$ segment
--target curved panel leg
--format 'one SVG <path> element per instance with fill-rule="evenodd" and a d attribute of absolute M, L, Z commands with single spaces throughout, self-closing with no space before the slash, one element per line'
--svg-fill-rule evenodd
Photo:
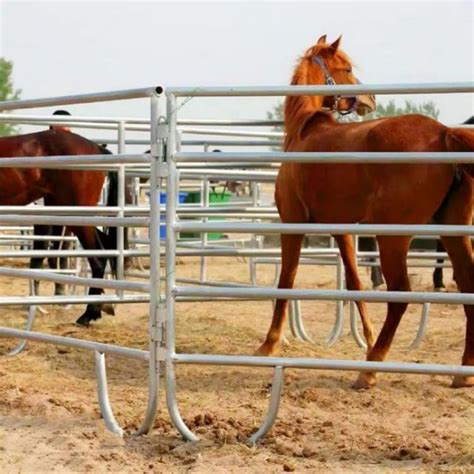
<path fill-rule="evenodd" d="M 354 301 L 350 301 L 350 326 L 352 335 L 358 346 L 363 349 L 367 349 L 367 344 L 363 337 L 360 334 L 358 327 L 358 315 L 356 309 L 356 305 Z"/>
<path fill-rule="evenodd" d="M 344 314 L 344 301 L 336 301 L 336 317 L 334 326 L 326 342 L 328 346 L 334 345 L 341 335 L 343 330 Z M 339 255 L 337 258 L 337 290 L 344 290 L 344 277 L 343 270 L 342 259 Z"/>
<path fill-rule="evenodd" d="M 32 330 L 36 315 L 36 312 L 38 308 L 37 306 L 29 306 L 28 309 L 27 321 L 25 327 L 26 332 Z M 27 344 L 27 340 L 21 340 L 18 345 L 7 353 L 8 356 L 14 356 L 19 354 L 26 348 Z M 29 285 L 30 283 L 30 293 L 33 297 L 35 294 L 35 288 L 34 281 L 30 279 Z"/>
<path fill-rule="evenodd" d="M 276 419 L 281 399 L 281 395 L 283 384 L 284 369 L 280 366 L 276 366 L 274 370 L 274 375 L 272 384 L 272 388 L 268 411 L 267 412 L 263 422 L 259 429 L 248 439 L 248 444 L 252 446 L 256 444 L 259 439 L 266 435 L 273 425 Z"/>
<path fill-rule="evenodd" d="M 172 422 L 183 438 L 187 441 L 194 442 L 199 441 L 199 439 L 187 426 L 182 418 L 177 404 L 176 393 L 176 380 L 175 367 L 173 361 L 167 359 L 166 366 L 166 398 L 168 411 Z"/>
<path fill-rule="evenodd" d="M 415 338 L 409 347 L 409 349 L 413 349 L 417 348 L 420 344 L 426 332 L 429 313 L 430 307 L 430 303 L 424 303 L 422 307 L 422 311 L 420 319 L 420 324 Z"/>
<path fill-rule="evenodd" d="M 96 371 L 97 383 L 97 392 L 100 409 L 107 429 L 118 436 L 123 436 L 123 431 L 115 419 L 109 400 L 108 393 L 106 369 L 105 358 L 105 354 L 96 351 L 95 354 Z"/>
<path fill-rule="evenodd" d="M 288 321 L 290 329 L 292 336 L 299 340 L 303 340 L 298 330 L 298 328 L 296 322 L 297 314 L 296 316 L 296 311 L 295 300 L 290 300 L 289 302 L 287 312 L 288 310 Z"/>
<path fill-rule="evenodd" d="M 32 330 L 36 314 L 37 307 L 35 306 L 29 306 L 28 311 L 27 322 L 25 328 L 26 331 L 30 331 Z M 13 356 L 17 355 L 23 351 L 26 348 L 27 344 L 27 340 L 21 340 L 19 344 L 17 346 L 7 353 L 8 356 Z"/>
<path fill-rule="evenodd" d="M 156 414 L 159 402 L 158 398 L 159 382 L 159 376 L 160 364 L 157 358 L 158 342 L 153 340 L 150 345 L 149 376 L 149 383 L 148 402 L 143 423 L 132 436 L 137 436 L 148 433 L 152 429 Z"/>
<path fill-rule="evenodd" d="M 296 300 L 294 301 L 295 305 L 295 324 L 300 335 L 300 337 L 303 341 L 311 343 L 314 343 L 314 340 L 312 338 L 307 332 L 304 325 L 302 317 L 301 305 L 301 301 L 300 300 Z"/>

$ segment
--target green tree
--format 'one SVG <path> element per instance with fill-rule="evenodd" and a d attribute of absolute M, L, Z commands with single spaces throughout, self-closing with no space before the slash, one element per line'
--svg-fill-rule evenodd
<path fill-rule="evenodd" d="M 381 103 L 377 104 L 376 110 L 372 113 L 363 118 L 366 119 L 371 119 L 389 116 L 395 116 L 409 114 L 421 114 L 437 120 L 440 112 L 436 105 L 433 101 L 425 102 L 420 104 L 416 104 L 408 100 L 405 100 L 404 106 L 397 106 L 394 100 L 390 100 L 387 104 Z"/>
<path fill-rule="evenodd" d="M 13 68 L 13 63 L 9 61 L 4 58 L 0 57 L 0 101 L 14 100 L 19 99 L 21 90 L 15 89 L 13 83 L 11 76 Z M 13 125 L 6 123 L 0 122 L 0 136 L 5 136 L 14 134 L 18 133 L 17 127 Z"/>
<path fill-rule="evenodd" d="M 283 121 L 284 109 L 283 111 L 284 106 L 284 102 L 280 102 L 275 104 L 271 110 L 267 112 L 267 119 L 273 121 Z M 283 124 L 279 125 L 272 125 L 272 131 L 277 132 L 283 132 L 284 128 Z M 281 146 L 274 146 L 270 148 L 275 151 L 281 151 Z"/>

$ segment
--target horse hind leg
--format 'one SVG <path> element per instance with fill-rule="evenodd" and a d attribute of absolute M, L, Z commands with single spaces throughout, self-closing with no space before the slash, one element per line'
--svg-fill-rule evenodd
<path fill-rule="evenodd" d="M 360 280 L 357 269 L 357 264 L 355 254 L 354 242 L 352 236 L 346 235 L 334 236 L 338 244 L 345 269 L 346 281 L 347 290 L 354 290 L 359 291 L 363 289 L 362 283 Z M 364 335 L 367 343 L 368 352 L 373 348 L 375 338 L 373 327 L 369 317 L 366 303 L 358 300 L 356 303 L 362 322 Z"/>
<path fill-rule="evenodd" d="M 461 293 L 474 293 L 474 265 L 472 253 L 472 246 L 470 238 L 466 236 L 462 237 L 442 237 L 443 242 L 452 262 L 454 271 L 456 276 L 456 282 Z M 466 317 L 466 323 L 465 346 L 462 361 L 462 365 L 469 366 L 474 366 L 474 305 L 464 305 L 464 309 Z M 456 388 L 470 386 L 474 386 L 474 376 L 458 376 L 454 377 L 452 386 Z"/>
<path fill-rule="evenodd" d="M 281 234 L 281 251 L 282 263 L 278 287 L 280 289 L 292 289 L 296 275 L 302 243 L 304 235 Z M 264 342 L 256 352 L 256 355 L 268 356 L 276 354 L 280 348 L 283 335 L 283 330 L 287 315 L 287 310 L 288 300 L 278 299 L 275 305 L 272 322 Z"/>
<path fill-rule="evenodd" d="M 474 293 L 474 263 L 472 251 L 472 244 L 469 236 L 455 236 L 451 237 L 445 236 L 441 239 L 452 262 L 453 268 L 453 274 L 460 292 L 465 293 Z M 465 176 L 451 193 L 450 198 L 443 209 L 441 216 L 437 216 L 437 222 L 444 224 L 451 224 L 470 225 L 472 217 L 472 200 L 473 184 L 471 178 Z M 462 360 L 462 364 L 466 366 L 474 366 L 474 305 L 464 305 L 464 310 L 466 317 L 466 323 L 465 346 Z M 474 376 L 456 376 L 453 380 L 453 388 L 461 387 L 474 386 Z"/>
<path fill-rule="evenodd" d="M 387 284 L 387 290 L 392 291 L 410 291 L 410 285 L 408 275 L 406 259 L 410 244 L 411 237 L 378 237 L 378 241 L 380 250 L 381 268 Z M 388 303 L 387 315 L 382 328 L 373 348 L 367 353 L 367 361 L 383 361 L 388 352 L 401 319 L 408 305 L 407 303 Z M 356 389 L 367 389 L 376 384 L 376 376 L 374 372 L 361 372 L 353 386 Z"/>

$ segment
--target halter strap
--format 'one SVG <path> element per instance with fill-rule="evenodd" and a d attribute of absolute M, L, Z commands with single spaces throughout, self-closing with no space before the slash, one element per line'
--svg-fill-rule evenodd
<path fill-rule="evenodd" d="M 335 81 L 327 67 L 323 58 L 317 55 L 313 57 L 313 62 L 317 64 L 321 69 L 323 73 L 326 85 L 338 85 Z M 339 101 L 342 99 L 341 95 L 336 95 L 332 109 L 341 115 L 347 115 L 351 113 L 355 110 L 357 101 L 357 96 L 354 103 L 350 109 L 343 111 L 337 109 Z"/>
<path fill-rule="evenodd" d="M 314 56 L 313 58 L 313 62 L 315 62 L 321 69 L 324 75 L 325 81 L 327 85 L 336 85 L 335 81 L 331 75 L 323 59 L 319 56 Z"/>

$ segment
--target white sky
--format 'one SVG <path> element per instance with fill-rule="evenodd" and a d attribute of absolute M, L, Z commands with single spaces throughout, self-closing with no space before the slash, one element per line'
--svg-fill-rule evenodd
<path fill-rule="evenodd" d="M 323 33 L 332 39 L 343 33 L 343 48 L 358 66 L 358 78 L 365 83 L 474 81 L 474 3 L 470 1 L 313 1 L 191 2 L 93 1 L 29 1 L 0 0 L 0 55 L 14 62 L 14 83 L 22 92 L 22 99 L 158 85 L 168 86 L 187 85 L 288 85 L 296 58 Z M 265 118 L 266 112 L 277 98 L 254 99 L 194 99 L 183 108 L 181 117 L 224 118 Z M 457 124 L 474 114 L 472 94 L 451 95 L 409 96 L 409 100 L 435 100 L 441 111 L 440 121 Z M 68 107 L 75 114 L 98 115 L 147 116 L 148 108 L 144 101 Z M 49 113 L 54 109 L 40 109 L 36 113 Z"/>

